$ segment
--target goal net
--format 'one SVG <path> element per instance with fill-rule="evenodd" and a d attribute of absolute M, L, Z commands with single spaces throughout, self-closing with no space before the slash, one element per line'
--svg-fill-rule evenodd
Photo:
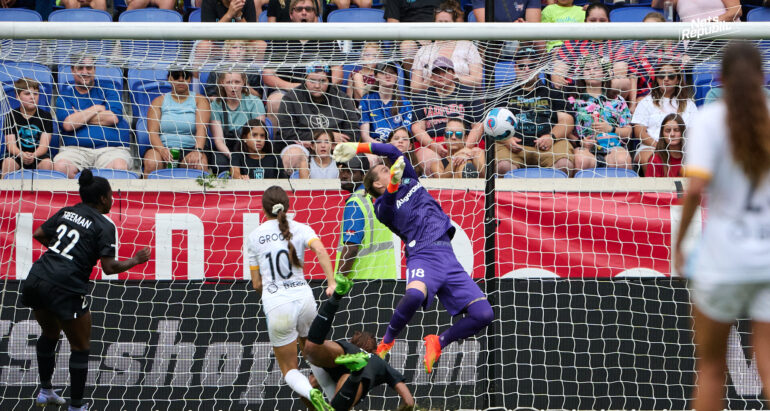
<path fill-rule="evenodd" d="M 445 330 L 453 321 L 438 301 L 415 315 L 390 353 L 389 363 L 404 374 L 420 408 L 427 409 L 477 409 L 530 407 L 544 409 L 685 409 L 691 397 L 695 378 L 689 295 L 685 281 L 672 272 L 671 243 L 678 226 L 683 181 L 677 172 L 686 135 L 678 135 L 697 108 L 720 97 L 718 67 L 728 38 L 750 38 L 764 51 L 768 28 L 746 23 L 723 26 L 711 35 L 681 39 L 685 24 L 536 25 L 472 24 L 396 24 L 255 25 L 248 34 L 240 26 L 195 24 L 0 23 L 0 68 L 4 177 L 0 182 L 0 360 L 0 409 L 25 409 L 38 390 L 35 342 L 41 332 L 30 311 L 20 303 L 20 284 L 45 248 L 32 240 L 33 230 L 62 207 L 79 202 L 77 182 L 62 161 L 80 162 L 109 176 L 115 199 L 109 218 L 117 225 L 120 260 L 149 245 L 151 261 L 119 275 L 92 272 L 92 344 L 86 396 L 96 409 L 304 409 L 304 405 L 283 381 L 268 338 L 265 315 L 251 286 L 244 240 L 265 219 L 260 197 L 267 187 L 278 184 L 290 193 L 292 218 L 312 226 L 332 257 L 350 226 L 343 223 L 352 174 L 385 161 L 372 156 L 347 169 L 328 162 L 331 148 L 339 141 L 390 142 L 405 151 L 457 230 L 451 244 L 461 264 L 486 293 L 495 311 L 495 322 L 481 334 L 446 347 L 434 373 L 424 373 L 422 337 Z M 396 278 L 359 279 L 335 318 L 331 339 L 347 339 L 358 329 L 382 336 L 406 285 L 403 245 L 394 236 Z M 761 389 L 745 325 L 741 321 L 730 336 L 726 398 L 730 408 L 762 408 Z M 485 116 L 495 107 L 507 107 L 515 117 L 514 136 L 522 152 L 484 136 Z M 395 409 L 400 403 L 394 390 L 375 387 L 355 409 Z M 64 337 L 58 346 L 54 388 L 67 388 L 69 345 Z M 89 109 L 113 113 L 118 121 L 68 124 L 70 114 Z M 305 271 L 319 303 L 325 286 L 321 267 L 310 253 Z M 72 155 L 76 147 L 110 152 L 89 160 Z M 46 156 L 54 160 L 53 170 L 41 170 Z M 47 142 L 49 149 L 28 155 Z M 21 169 L 33 162 L 39 170 Z"/>

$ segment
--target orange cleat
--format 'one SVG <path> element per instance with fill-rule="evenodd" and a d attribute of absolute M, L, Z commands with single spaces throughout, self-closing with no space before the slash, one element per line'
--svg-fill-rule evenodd
<path fill-rule="evenodd" d="M 439 337 L 436 335 L 429 335 L 424 338 L 425 344 L 425 354 L 424 361 L 425 369 L 426 373 L 430 374 L 432 372 L 434 364 L 437 362 L 441 354 L 441 347 Z"/>
<path fill-rule="evenodd" d="M 395 340 L 390 343 L 386 343 L 382 340 L 377 347 L 376 352 L 376 353 L 381 359 L 385 359 L 386 354 L 391 350 L 394 345 L 395 341 Z"/>

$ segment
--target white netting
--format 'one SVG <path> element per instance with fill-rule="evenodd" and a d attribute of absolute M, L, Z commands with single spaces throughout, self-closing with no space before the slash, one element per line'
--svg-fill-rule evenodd
<path fill-rule="evenodd" d="M 118 227 L 121 259 L 148 245 L 154 249 L 150 263 L 114 277 L 94 271 L 92 356 L 86 395 L 100 409 L 299 409 L 303 405 L 284 383 L 272 354 L 258 297 L 251 291 L 243 255 L 244 237 L 262 221 L 261 192 L 274 183 L 289 189 L 296 220 L 312 225 L 329 251 L 338 247 L 346 192 L 339 189 L 339 178 L 322 173 L 327 160 L 279 151 L 299 140 L 323 157 L 329 149 L 308 144 L 314 131 L 331 128 L 332 138 L 361 139 L 363 109 L 368 108 L 370 137 L 386 136 L 396 123 L 425 121 L 427 135 L 416 136 L 412 154 L 425 176 L 477 177 L 485 165 L 483 150 L 461 155 L 460 148 L 427 144 L 447 137 L 448 117 L 461 116 L 466 138 L 478 138 L 483 115 L 494 107 L 510 107 L 519 120 L 518 136 L 525 140 L 560 129 L 570 141 L 570 152 L 581 146 L 580 139 L 615 134 L 631 160 L 620 170 L 606 170 L 610 152 L 577 161 L 573 152 L 565 171 L 589 176 L 618 175 L 629 179 L 499 179 L 493 193 L 481 178 L 422 180 L 460 230 L 452 243 L 462 264 L 488 294 L 497 315 L 494 324 L 483 334 L 447 348 L 434 375 L 422 371 L 422 336 L 445 329 L 452 321 L 439 305 L 416 314 L 393 350 L 389 362 L 404 373 L 420 407 L 446 409 L 530 406 L 543 409 L 686 408 L 694 382 L 688 291 L 682 281 L 671 277 L 670 244 L 678 223 L 680 180 L 636 178 L 648 169 L 637 156 L 644 139 L 654 138 L 664 114 L 644 102 L 646 96 L 665 92 L 673 80 L 698 106 L 718 92 L 718 67 L 725 40 L 680 42 L 661 40 L 567 41 L 560 50 L 544 54 L 541 41 L 440 41 L 409 46 L 384 36 L 378 41 L 287 42 L 183 40 L 2 40 L 0 77 L 6 96 L 3 113 L 21 110 L 13 82 L 22 77 L 40 82 L 40 108 L 52 112 L 52 159 L 63 145 L 113 142 L 128 149 L 128 169 L 140 178 L 147 170 L 148 152 L 163 150 L 157 142 L 184 141 L 183 156 L 199 143 L 211 176 L 234 171 L 231 161 L 249 145 L 226 145 L 251 117 L 264 118 L 272 151 L 249 157 L 240 173 L 254 179 L 271 176 L 282 180 L 240 181 L 189 173 L 186 180 L 111 180 L 116 199 L 110 217 Z M 75 180 L 43 181 L 43 173 L 16 173 L 1 182 L 0 255 L 3 260 L 0 325 L 1 409 L 26 409 L 38 385 L 34 343 L 40 329 L 19 302 L 19 281 L 43 250 L 31 237 L 33 229 L 61 207 L 79 202 Z M 406 285 L 400 280 L 360 280 L 336 317 L 333 338 L 343 338 L 360 327 L 381 336 Z M 105 98 L 88 103 L 107 106 L 111 95 L 118 120 L 107 127 L 111 131 L 78 138 L 64 119 L 77 110 L 55 102 L 76 99 L 77 77 L 93 75 Z M 759 385 L 742 323 L 730 342 L 730 408 L 761 407 Z M 394 112 L 363 103 L 378 63 L 394 63 L 393 93 L 405 102 Z M 429 80 L 439 56 L 450 57 L 460 84 L 446 94 L 420 90 L 442 83 Z M 190 90 L 203 98 L 184 105 L 186 92 L 173 95 L 168 72 L 191 71 Z M 396 394 L 379 387 L 357 409 L 386 409 L 398 406 Z M 289 85 L 316 86 L 325 71 L 331 84 L 322 99 L 301 100 Z M 538 158 L 503 177 L 560 176 Z M 54 386 L 66 387 L 68 345 L 61 339 Z M 178 107 L 207 112 L 191 121 L 157 99 L 175 99 Z M 322 289 L 320 268 L 314 260 L 306 270 L 318 297 Z M 613 97 L 594 108 L 582 92 L 598 90 Z M 5 134 L 22 135 L 11 114 L 3 117 Z M 485 196 L 493 203 L 496 220 L 485 220 Z M 168 169 L 165 163 L 153 166 L 161 173 L 183 175 L 182 167 Z M 597 116 L 609 129 L 592 133 Z M 532 87 L 547 90 L 547 95 L 519 92 Z M 446 171 L 461 156 L 460 172 Z M 650 113 L 633 120 L 643 105 Z M 667 158 L 677 158 L 679 147 L 667 152 Z M 234 98 L 226 88 L 243 89 Z M 230 155 L 219 161 L 225 145 Z M 322 174 L 332 179 L 304 179 Z M 628 107 L 620 110 L 617 94 Z M 566 116 L 542 113 L 561 110 Z M 488 248 L 490 235 L 497 247 Z"/>

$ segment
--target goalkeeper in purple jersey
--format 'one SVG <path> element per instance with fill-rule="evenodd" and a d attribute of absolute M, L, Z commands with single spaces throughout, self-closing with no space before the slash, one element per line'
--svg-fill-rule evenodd
<path fill-rule="evenodd" d="M 426 348 L 424 361 L 426 372 L 430 373 L 441 354 L 441 350 L 452 342 L 470 337 L 489 325 L 494 317 L 494 312 L 482 291 L 469 276 L 458 261 L 451 246 L 451 240 L 455 232 L 450 220 L 438 203 L 419 183 L 417 174 L 407 158 L 395 147 L 389 144 L 341 143 L 334 149 L 334 158 L 338 163 L 348 161 L 360 152 L 386 156 L 394 163 L 390 170 L 384 165 L 375 166 L 365 175 L 364 184 L 367 192 L 377 199 L 374 206 L 376 218 L 400 237 L 406 246 L 407 276 L 408 283 L 405 292 L 394 312 L 384 337 L 377 348 L 377 354 L 383 357 L 392 348 L 395 339 L 407 324 L 419 307 L 428 308 L 436 295 L 448 313 L 454 316 L 463 313 L 464 317 L 457 321 L 440 335 L 429 335 L 424 338 Z"/>

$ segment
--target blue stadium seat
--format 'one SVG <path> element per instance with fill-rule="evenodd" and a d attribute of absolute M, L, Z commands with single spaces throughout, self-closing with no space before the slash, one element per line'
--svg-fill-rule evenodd
<path fill-rule="evenodd" d="M 28 169 L 22 169 L 9 173 L 5 175 L 4 179 L 12 179 L 16 180 L 21 179 L 31 180 L 32 179 L 67 179 L 67 175 L 63 173 L 54 170 Z"/>
<path fill-rule="evenodd" d="M 168 75 L 166 71 L 160 70 L 145 70 L 129 69 L 127 75 L 129 97 L 132 109 L 132 115 L 136 118 L 140 117 L 145 118 L 150 105 L 153 99 L 159 95 L 167 93 L 171 91 L 171 87 L 167 80 Z"/>
<path fill-rule="evenodd" d="M 188 18 L 188 22 L 201 22 L 201 10 L 199 9 L 195 9 L 189 14 Z"/>
<path fill-rule="evenodd" d="M 24 8 L 0 8 L 0 21 L 15 22 L 38 22 L 42 21 L 41 15 L 36 11 Z"/>
<path fill-rule="evenodd" d="M 643 7 L 626 7 L 614 9 L 610 13 L 610 22 L 642 22 L 646 15 L 651 12 L 663 12 L 661 10 L 650 7 L 641 6 Z"/>
<path fill-rule="evenodd" d="M 258 22 L 268 22 L 268 15 L 267 10 L 263 11 L 262 11 L 258 17 Z"/>
<path fill-rule="evenodd" d="M 49 16 L 48 21 L 55 22 L 112 22 L 112 16 L 108 13 L 106 11 L 88 8 L 79 8 L 77 9 L 63 9 L 52 12 Z"/>
<path fill-rule="evenodd" d="M 495 66 L 495 88 L 500 88 L 506 85 L 514 82 L 516 78 L 515 67 L 515 63 L 511 61 L 500 61 Z"/>
<path fill-rule="evenodd" d="M 334 23 L 364 22 L 383 23 L 385 22 L 384 14 L 384 10 L 369 8 L 350 8 L 346 9 L 333 10 L 327 17 L 327 22 Z"/>
<path fill-rule="evenodd" d="M 209 173 L 199 170 L 195 169 L 181 168 L 167 168 L 165 169 L 159 169 L 151 173 L 147 177 L 147 179 L 194 179 L 200 177 L 205 177 L 209 175 Z"/>
<path fill-rule="evenodd" d="M 41 51 L 43 43 L 39 40 L 20 40 L 2 39 L 0 42 L 0 49 L 2 49 L 4 58 L 13 61 L 34 61 L 35 56 Z M 38 22 L 42 21 L 41 15 L 37 11 L 21 8 L 0 8 L 0 21 L 17 22 Z"/>
<path fill-rule="evenodd" d="M 53 44 L 53 57 L 55 61 L 61 64 L 69 64 L 71 55 L 76 52 L 85 52 L 94 56 L 107 56 L 112 52 L 115 42 L 112 40 L 59 40 Z M 88 8 L 79 8 L 77 9 L 62 9 L 53 11 L 49 16 L 49 21 L 54 22 L 112 22 L 112 16 L 107 12 L 100 10 Z M 102 59 L 97 58 L 100 64 Z"/>
<path fill-rule="evenodd" d="M 474 13 L 471 11 L 467 16 L 467 21 L 470 22 L 478 22 L 478 21 Z"/>
<path fill-rule="evenodd" d="M 611 178 L 620 177 L 633 178 L 638 177 L 638 174 L 632 170 L 623 168 L 595 168 L 591 169 L 587 169 L 578 171 L 573 178 L 603 178 L 607 177 Z"/>
<path fill-rule="evenodd" d="M 16 62 L 8 61 L 0 61 L 0 82 L 9 100 L 11 107 L 15 109 L 19 107 L 19 103 L 12 83 L 19 78 L 23 77 L 30 78 L 40 83 L 42 88 L 39 102 L 39 106 L 49 109 L 53 102 L 53 77 L 51 72 L 48 67 L 41 64 L 35 63 Z"/>
<path fill-rule="evenodd" d="M 272 122 L 269 117 L 266 116 L 264 122 L 267 129 L 268 136 L 269 140 L 273 140 L 274 138 L 274 128 Z"/>
<path fill-rule="evenodd" d="M 701 106 L 702 105 L 707 94 L 712 88 L 721 86 L 719 79 L 719 74 L 720 68 L 718 64 L 712 63 L 703 63 L 695 66 L 692 72 L 693 82 L 695 89 L 695 94 L 694 99 L 697 106 Z"/>
<path fill-rule="evenodd" d="M 108 179 L 138 179 L 139 177 L 136 173 L 129 171 L 125 170 L 111 169 L 102 169 L 94 168 L 90 170 L 94 176 L 102 177 Z M 78 179 L 81 173 L 80 172 L 75 175 L 75 179 Z"/>
<path fill-rule="evenodd" d="M 154 67 L 161 62 L 165 64 L 171 61 L 177 61 L 180 53 L 180 41 L 136 40 L 121 42 L 121 51 L 123 58 L 130 60 L 133 68 L 145 68 Z M 119 17 L 119 22 L 142 22 L 165 23 L 179 23 L 183 22 L 182 16 L 177 11 L 152 8 L 142 9 L 128 10 L 122 13 Z"/>
<path fill-rule="evenodd" d="M 95 66 L 95 78 L 103 87 L 107 87 L 118 92 L 122 96 L 124 88 L 123 85 L 123 74 L 121 69 L 116 67 L 111 67 Z M 60 91 L 65 87 L 73 84 L 73 76 L 70 65 L 58 65 L 58 81 L 57 86 Z"/>
<path fill-rule="evenodd" d="M 145 117 L 138 117 L 136 123 L 135 130 L 135 134 L 136 142 L 138 146 L 139 156 L 142 160 L 147 150 L 152 147 L 150 141 Z"/>
<path fill-rule="evenodd" d="M 564 172 L 556 169 L 550 168 L 530 167 L 532 168 L 521 168 L 507 172 L 503 178 L 569 178 Z"/>
<path fill-rule="evenodd" d="M 764 7 L 758 7 L 748 12 L 746 18 L 747 22 L 766 22 L 770 21 L 770 8 Z"/>
<path fill-rule="evenodd" d="M 630 7 L 644 7 L 642 6 L 650 7 L 652 4 L 652 0 L 638 0 L 634 3 L 631 3 L 627 0 L 626 0 L 625 4 L 621 5 L 616 5 L 615 2 L 617 0 L 605 0 L 604 3 L 609 6 Z M 578 4 L 575 1 L 575 5 L 581 5 L 583 4 Z M 585 4 L 589 4 L 589 1 L 586 1 Z"/>

